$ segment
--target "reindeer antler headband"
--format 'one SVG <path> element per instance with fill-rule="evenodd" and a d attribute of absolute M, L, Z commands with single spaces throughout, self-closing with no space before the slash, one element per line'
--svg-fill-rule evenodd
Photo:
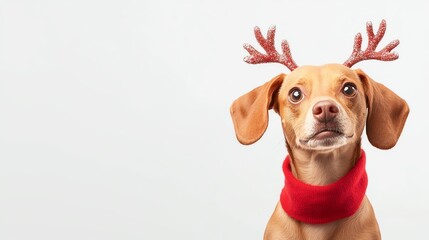
<path fill-rule="evenodd" d="M 392 61 L 398 59 L 399 55 L 395 52 L 391 52 L 395 47 L 399 45 L 399 40 L 393 40 L 380 51 L 376 52 L 377 47 L 386 32 L 386 21 L 383 19 L 376 34 L 374 34 L 372 23 L 368 21 L 366 27 L 368 38 L 368 45 L 364 52 L 361 48 L 362 42 L 362 37 L 360 33 L 355 36 L 353 50 L 351 56 L 342 64 L 348 67 L 351 67 L 360 61 L 373 59 L 383 61 Z M 244 61 L 251 64 L 268 63 L 275 62 L 283 64 L 292 71 L 299 66 L 294 61 L 291 54 L 288 42 L 284 39 L 281 44 L 283 54 L 278 53 L 275 47 L 274 41 L 275 31 L 275 26 L 271 26 L 268 31 L 266 40 L 262 35 L 259 27 L 255 27 L 254 30 L 255 36 L 258 42 L 266 52 L 266 54 L 261 53 L 249 44 L 244 44 L 244 48 L 249 52 L 250 56 L 245 57 Z"/>

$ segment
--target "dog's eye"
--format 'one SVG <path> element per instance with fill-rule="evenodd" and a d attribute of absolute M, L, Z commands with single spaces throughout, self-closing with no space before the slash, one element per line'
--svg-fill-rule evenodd
<path fill-rule="evenodd" d="M 353 97 L 357 94 L 357 90 L 355 85 L 351 83 L 346 83 L 343 87 L 342 91 L 344 95 L 346 95 L 348 97 Z"/>
<path fill-rule="evenodd" d="M 292 88 L 289 93 L 289 101 L 295 104 L 299 102 L 303 99 L 303 95 L 300 89 L 296 88 Z"/>

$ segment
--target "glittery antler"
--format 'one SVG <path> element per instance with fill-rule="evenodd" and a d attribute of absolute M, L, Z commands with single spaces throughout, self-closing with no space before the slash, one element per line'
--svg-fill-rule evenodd
<path fill-rule="evenodd" d="M 386 21 L 383 19 L 380 24 L 377 34 L 374 35 L 372 23 L 368 22 L 366 26 L 367 30 L 368 40 L 368 45 L 365 51 L 361 50 L 362 41 L 362 37 L 359 32 L 355 37 L 353 51 L 351 55 L 348 60 L 344 62 L 344 66 L 350 67 L 360 61 L 372 59 L 384 61 L 392 61 L 398 59 L 399 55 L 395 52 L 391 52 L 395 47 L 399 45 L 399 40 L 392 41 L 382 49 L 378 52 L 375 51 L 379 43 L 383 37 L 385 33 L 386 29 Z"/>
<path fill-rule="evenodd" d="M 244 48 L 249 52 L 250 56 L 245 57 L 244 61 L 251 64 L 266 63 L 276 62 L 284 65 L 292 71 L 298 67 L 294 61 L 291 55 L 289 46 L 287 41 L 283 40 L 281 44 L 283 54 L 279 54 L 275 48 L 274 40 L 275 32 L 275 26 L 271 26 L 268 31 L 266 40 L 262 35 L 260 28 L 256 26 L 254 29 L 255 36 L 258 42 L 266 52 L 265 54 L 259 52 L 253 47 L 249 44 L 244 44 Z"/>

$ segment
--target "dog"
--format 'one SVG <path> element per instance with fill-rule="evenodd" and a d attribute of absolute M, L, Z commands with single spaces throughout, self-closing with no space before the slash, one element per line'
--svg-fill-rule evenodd
<path fill-rule="evenodd" d="M 279 57 L 272 53 L 274 44 L 274 28 L 269 30 L 267 39 L 261 37 L 260 30 L 255 27 L 255 35 L 268 54 L 263 55 L 249 45 L 244 45 L 252 57 L 244 59 L 251 63 L 274 62 L 282 62 L 292 70 L 289 74 L 281 74 L 234 101 L 230 109 L 236 135 L 239 142 L 246 145 L 254 143 L 262 137 L 268 125 L 268 110 L 273 109 L 280 117 L 288 155 L 283 165 L 286 181 L 275 210 L 268 222 L 264 235 L 264 240 L 296 240 L 313 239 L 322 240 L 345 239 L 381 239 L 379 227 L 372 207 L 365 193 L 367 182 L 365 167 L 366 156 L 361 147 L 361 137 L 365 128 L 369 142 L 378 149 L 389 149 L 396 145 L 403 129 L 410 109 L 406 102 L 383 84 L 377 82 L 362 70 L 349 68 L 356 62 L 368 59 L 395 60 L 398 54 L 389 52 L 400 43 L 395 41 L 380 51 L 385 58 L 369 58 L 367 52 L 360 50 L 359 36 L 355 38 L 355 47 L 351 57 L 343 64 L 329 64 L 318 66 L 297 66 L 291 57 L 287 42 L 282 42 L 283 56 Z M 368 23 L 367 28 L 369 38 L 379 41 L 385 30 L 385 21 L 383 20 L 376 35 L 372 34 L 372 25 Z M 369 52 L 375 53 L 375 47 L 368 45 Z"/>

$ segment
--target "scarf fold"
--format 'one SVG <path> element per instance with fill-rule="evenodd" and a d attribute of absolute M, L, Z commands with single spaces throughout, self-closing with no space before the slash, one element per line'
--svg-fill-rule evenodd
<path fill-rule="evenodd" d="M 334 221 L 351 216 L 356 212 L 361 204 L 365 194 L 368 182 L 367 174 L 365 168 L 366 159 L 365 152 L 361 149 L 361 155 L 356 164 L 347 174 L 335 182 L 325 186 L 317 186 L 304 183 L 294 177 L 291 171 L 290 158 L 288 154 L 283 164 L 283 170 L 285 177 L 285 185 L 280 196 L 280 201 L 283 209 L 289 216 L 299 221 L 311 224 L 321 224 Z"/>

